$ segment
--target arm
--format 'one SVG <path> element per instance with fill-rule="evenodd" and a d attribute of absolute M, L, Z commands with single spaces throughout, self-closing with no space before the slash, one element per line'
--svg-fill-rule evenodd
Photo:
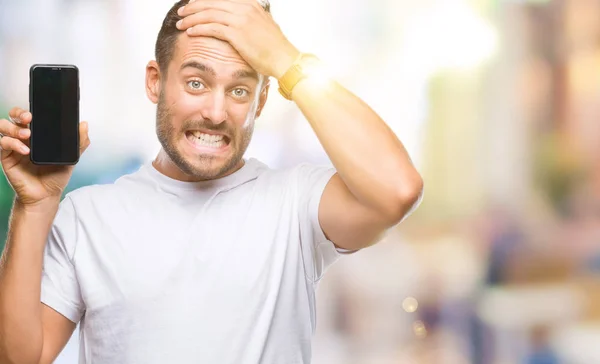
<path fill-rule="evenodd" d="M 316 85 L 304 79 L 293 88 L 292 97 L 309 122 L 338 172 L 325 189 L 319 209 L 319 220 L 327 236 L 340 248 L 355 250 L 368 246 L 387 229 L 402 220 L 416 204 L 421 195 L 423 183 L 401 142 L 373 110 L 357 97 L 333 81 L 326 87 Z M 264 11 L 256 0 L 225 0 L 221 1 L 196 1 L 181 8 L 178 13 L 184 19 L 176 26 L 181 30 L 185 30 L 189 36 L 204 36 L 213 37 L 229 42 L 258 73 L 280 79 L 297 57 L 298 51 L 285 37 L 271 15 Z"/>
<path fill-rule="evenodd" d="M 42 268 L 45 243 L 58 207 L 58 201 L 56 200 L 31 208 L 15 202 L 11 219 L 7 243 L 0 262 L 0 363 L 51 363 L 66 344 L 74 330 L 75 324 L 42 303 L 40 299 Z"/>
<path fill-rule="evenodd" d="M 28 126 L 32 119 L 31 113 L 17 107 L 8 112 L 10 120 L 0 118 L 0 163 L 7 179 L 15 192 L 16 196 L 11 217 L 7 244 L 0 260 L 0 363 L 11 364 L 15 363 L 24 364 L 51 363 L 62 349 L 73 332 L 75 324 L 41 303 L 42 269 L 46 245 L 59 209 L 60 197 L 72 174 L 73 166 L 36 166 L 30 162 L 28 145 L 30 134 Z M 90 144 L 87 131 L 87 123 L 80 123 L 80 148 L 81 154 Z"/>
<path fill-rule="evenodd" d="M 375 243 L 380 235 L 386 230 L 400 222 L 416 205 L 421 195 L 423 183 L 421 177 L 414 167 L 403 145 L 385 123 L 367 104 L 332 80 L 328 85 L 316 84 L 306 79 L 297 84 L 292 93 L 292 97 L 309 122 L 338 172 L 331 180 L 324 191 L 319 209 L 319 221 L 327 237 L 339 247 L 350 250 L 357 250 Z"/>

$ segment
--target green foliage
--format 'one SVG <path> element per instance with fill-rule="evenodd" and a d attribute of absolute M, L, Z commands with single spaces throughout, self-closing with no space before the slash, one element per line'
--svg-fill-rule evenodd
<path fill-rule="evenodd" d="M 12 203 L 14 196 L 12 189 L 8 183 L 3 173 L 0 173 L 0 252 L 3 250 L 6 239 L 6 236 L 8 228 L 8 220 Z M 8 110 L 0 105 L 0 118 L 1 118 L 8 113 Z"/>

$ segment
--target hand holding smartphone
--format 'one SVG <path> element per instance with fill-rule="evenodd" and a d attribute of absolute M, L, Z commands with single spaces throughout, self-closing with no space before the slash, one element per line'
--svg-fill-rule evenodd
<path fill-rule="evenodd" d="M 58 202 L 71 177 L 76 162 L 90 144 L 87 122 L 79 122 L 78 72 L 76 66 L 66 65 L 33 65 L 30 70 L 30 112 L 19 107 L 13 107 L 6 116 L 0 115 L 0 164 L 6 178 L 16 194 L 16 201 L 35 210 L 45 210 L 50 202 L 50 209 Z"/>
<path fill-rule="evenodd" d="M 32 116 L 30 127 L 31 131 L 30 146 L 30 159 L 32 163 L 40 165 L 72 165 L 78 162 L 80 153 L 79 126 L 79 72 L 77 67 L 73 65 L 67 65 L 35 64 L 30 69 L 30 109 Z"/>

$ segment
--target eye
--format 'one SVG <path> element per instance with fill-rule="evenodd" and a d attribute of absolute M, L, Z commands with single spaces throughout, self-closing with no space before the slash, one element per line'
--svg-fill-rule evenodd
<path fill-rule="evenodd" d="M 241 88 L 237 88 L 233 90 L 232 93 L 236 98 L 242 98 L 248 95 L 249 92 L 245 89 Z"/>
<path fill-rule="evenodd" d="M 199 90 L 204 88 L 204 84 L 201 82 L 197 80 L 191 80 L 193 81 L 189 81 L 187 84 L 191 89 L 195 90 Z"/>

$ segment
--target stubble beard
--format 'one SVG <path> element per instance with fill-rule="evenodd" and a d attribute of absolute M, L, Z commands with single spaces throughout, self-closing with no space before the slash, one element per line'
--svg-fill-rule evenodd
<path fill-rule="evenodd" d="M 218 178 L 231 173 L 239 164 L 249 145 L 254 129 L 253 125 L 243 128 L 234 129 L 231 124 L 226 121 L 216 125 L 209 121 L 205 120 L 187 120 L 183 123 L 182 130 L 177 131 L 173 126 L 172 119 L 172 114 L 166 103 L 163 92 L 161 92 L 157 106 L 156 123 L 156 130 L 159 141 L 163 149 L 174 164 L 185 174 L 199 180 L 209 180 Z M 195 161 L 187 159 L 177 148 L 177 144 L 185 130 L 191 129 L 203 129 L 226 134 L 229 138 L 230 154 L 224 162 L 218 163 L 219 158 L 211 155 L 197 155 Z"/>

